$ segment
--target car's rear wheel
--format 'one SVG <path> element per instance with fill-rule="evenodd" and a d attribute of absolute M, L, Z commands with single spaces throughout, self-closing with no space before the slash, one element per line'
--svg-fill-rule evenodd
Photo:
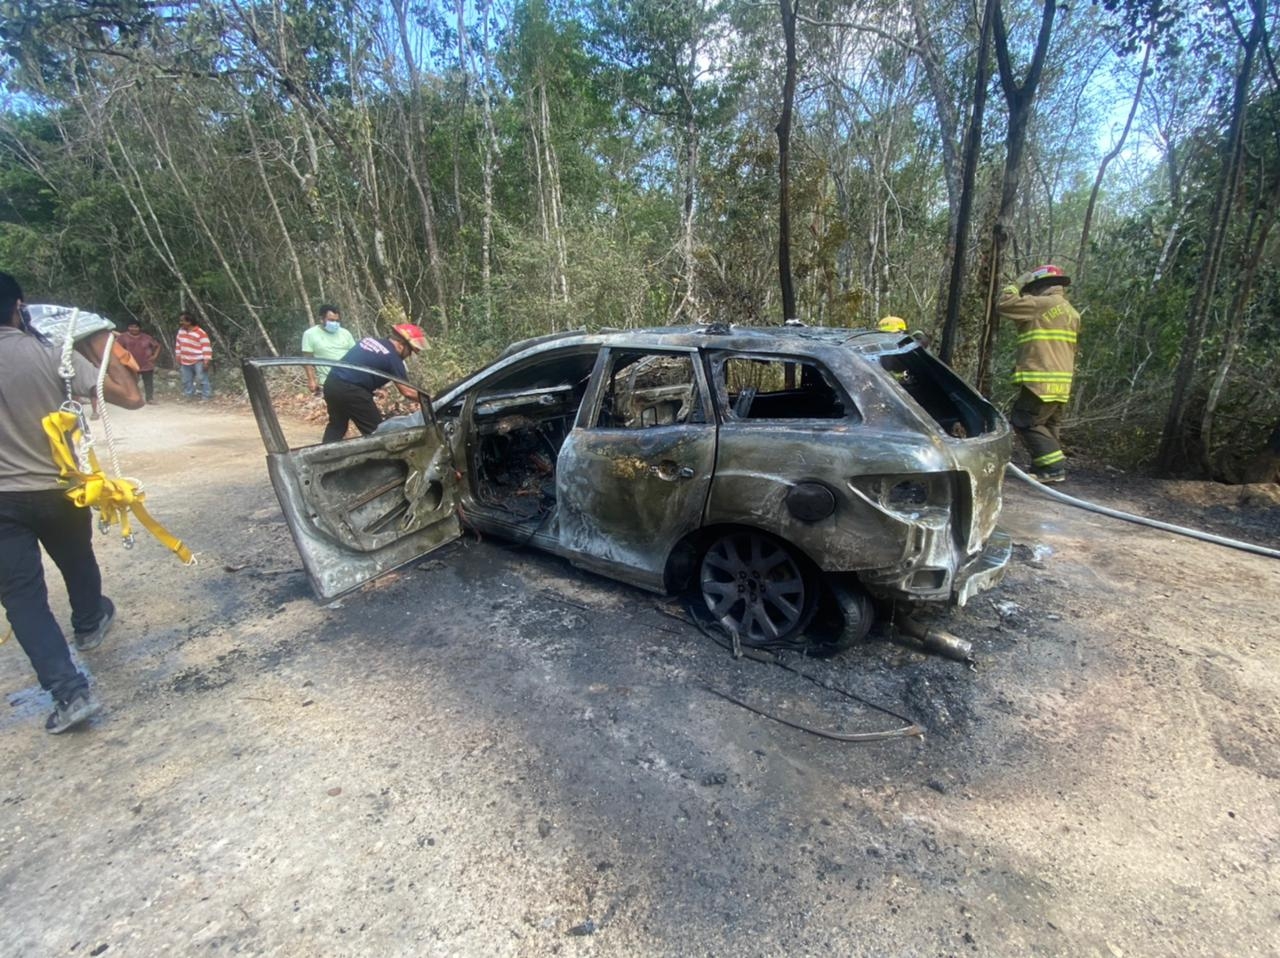
<path fill-rule="evenodd" d="M 724 534 L 712 542 L 702 556 L 699 579 L 701 596 L 711 616 L 725 628 L 736 633 L 745 645 L 764 645 L 789 641 L 803 630 L 814 613 L 817 595 L 816 582 L 806 563 L 781 541 L 759 531 L 744 530 Z"/>

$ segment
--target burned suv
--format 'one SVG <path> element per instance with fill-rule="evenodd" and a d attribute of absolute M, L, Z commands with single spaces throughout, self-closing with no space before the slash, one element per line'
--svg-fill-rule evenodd
<path fill-rule="evenodd" d="M 243 370 L 267 450 L 269 474 L 314 589 L 321 598 L 332 598 L 458 537 L 464 525 L 561 555 L 577 565 L 660 593 L 693 590 L 711 617 L 749 644 L 791 639 L 806 628 L 822 596 L 836 596 L 846 618 L 845 637 L 861 635 L 870 623 L 869 599 L 962 603 L 1000 580 L 1009 557 L 1009 538 L 995 530 L 1011 443 L 1007 423 L 993 407 L 912 338 L 866 330 L 701 326 L 550 335 L 512 345 L 493 363 L 445 391 L 413 417 L 390 421 L 371 436 L 291 449 L 270 402 L 269 374 L 282 365 L 321 364 L 311 359 L 248 359 Z"/>

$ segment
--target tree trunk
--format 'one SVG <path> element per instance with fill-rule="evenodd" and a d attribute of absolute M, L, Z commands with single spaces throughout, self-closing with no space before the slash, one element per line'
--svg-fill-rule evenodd
<path fill-rule="evenodd" d="M 276 198 L 275 193 L 268 178 L 252 121 L 244 124 L 249 135 L 254 162 L 275 220 L 285 244 L 295 282 L 307 316 L 310 319 L 317 317 L 312 304 L 298 254 Z"/>
<path fill-rule="evenodd" d="M 1201 422 L 1200 437 L 1201 457 L 1200 466 L 1205 475 L 1212 475 L 1212 452 L 1215 415 L 1231 366 L 1245 330 L 1258 269 L 1277 214 L 1277 204 L 1274 198 L 1280 182 L 1265 184 L 1259 168 L 1260 189 L 1254 204 L 1244 242 L 1246 252 L 1236 279 L 1234 292 L 1228 316 L 1228 330 L 1218 368 L 1211 384 Z"/>
<path fill-rule="evenodd" d="M 470 93 L 467 65 L 468 59 L 467 50 L 468 46 L 465 17 L 465 0 L 455 0 L 455 10 L 458 51 L 458 66 L 460 78 L 460 87 L 458 113 L 458 126 L 456 134 L 452 139 L 453 184 L 455 211 L 460 236 L 465 230 L 465 205 L 461 171 L 461 150 L 465 135 Z"/>
<path fill-rule="evenodd" d="M 241 272 L 231 266 L 217 236 L 209 224 L 203 205 L 192 193 L 170 150 L 167 136 L 156 129 L 144 110 L 140 111 L 142 123 L 150 135 L 157 155 L 163 158 L 179 191 L 187 202 L 196 223 L 230 283 L 235 290 L 243 308 L 253 321 L 269 352 L 274 356 L 279 355 L 270 335 L 262 323 L 258 307 L 247 294 L 241 281 Z"/>
<path fill-rule="evenodd" d="M 1097 199 L 1108 167 L 1121 154 L 1134 120 L 1144 88 L 1152 46 L 1148 43 L 1145 47 L 1138 82 L 1127 118 L 1120 137 L 1114 147 L 1102 159 L 1092 187 L 1083 222 L 1076 260 L 1074 282 L 1078 285 L 1082 284 L 1085 273 L 1087 246 Z"/>
<path fill-rule="evenodd" d="M 362 279 L 368 296 L 374 306 L 375 315 L 381 314 L 386 306 L 383 287 L 369 266 L 368 258 L 363 253 L 365 246 L 360 235 L 359 227 L 355 222 L 353 212 L 342 205 L 333 213 L 340 229 L 346 240 L 343 245 L 354 252 L 350 273 L 358 276 Z M 369 329 L 376 330 L 376 326 L 370 323 Z"/>
<path fill-rule="evenodd" d="M 685 292 L 678 313 L 686 313 L 696 321 L 703 319 L 698 286 L 695 252 L 695 221 L 697 206 L 697 175 L 700 151 L 699 132 L 690 106 L 684 133 L 684 200 L 682 206 L 681 250 L 682 267 L 685 283 Z"/>
<path fill-rule="evenodd" d="M 479 0 L 478 15 L 482 23 L 483 72 L 480 82 L 485 140 L 482 163 L 483 205 L 481 232 L 481 264 L 483 305 L 486 330 L 491 332 L 493 319 L 492 284 L 492 252 L 494 209 L 494 176 L 496 163 L 500 149 L 493 120 L 491 79 L 493 66 L 489 40 L 489 23 L 491 0 Z"/>
<path fill-rule="evenodd" d="M 942 54 L 939 50 L 930 15 L 922 0 L 911 0 L 911 9 L 919 55 L 939 125 L 939 141 L 944 179 L 947 188 L 948 210 L 947 238 L 938 272 L 938 284 L 934 319 L 939 329 L 945 329 L 950 303 L 949 291 L 952 287 L 952 270 L 957 252 L 958 229 L 965 178 L 962 146 L 958 141 L 959 115 Z M 984 23 L 989 22 L 984 10 Z M 985 100 L 985 85 L 982 94 Z"/>
<path fill-rule="evenodd" d="M 109 144 L 102 150 L 105 160 L 125 196 L 151 247 L 178 283 L 185 301 L 189 302 L 220 349 L 230 354 L 229 344 L 210 320 L 208 314 L 179 263 L 164 233 L 163 227 L 137 168 L 117 132 L 112 128 L 111 136 L 128 171 L 126 178 L 116 166 Z"/>
<path fill-rule="evenodd" d="M 534 165 L 538 219 L 544 248 L 549 252 L 551 248 L 551 229 L 545 182 L 543 152 L 541 144 L 540 124 L 535 116 L 539 111 L 535 110 L 531 93 L 528 105 L 528 113 Z M 555 282 L 553 273 L 548 270 L 549 295 L 555 295 Z"/>
<path fill-rule="evenodd" d="M 323 97 L 309 87 L 304 79 L 292 69 L 283 41 L 285 30 L 283 8 L 278 0 L 268 8 L 276 20 L 270 33 L 265 35 L 258 25 L 258 8 L 231 0 L 227 6 L 229 28 L 241 34 L 258 59 L 253 65 L 290 101 L 319 127 L 335 148 L 331 154 L 351 164 L 347 172 L 356 182 L 358 200 L 367 219 L 371 241 L 364 242 L 364 232 L 351 222 L 353 241 L 370 253 L 379 272 L 376 299 L 381 304 L 391 291 L 392 274 L 385 260 L 385 248 L 379 249 L 378 240 L 381 230 L 381 213 L 376 168 L 371 163 L 372 154 L 368 131 L 372 120 L 362 98 L 358 80 L 362 75 L 360 62 L 348 62 L 344 67 L 352 82 L 351 107 L 364 111 L 358 127 L 364 132 L 363 142 L 354 144 L 331 114 Z M 312 170 L 318 169 L 316 145 L 312 139 L 308 145 L 312 152 Z"/>
<path fill-rule="evenodd" d="M 1152 292 L 1163 276 L 1165 271 L 1181 244 L 1181 232 L 1182 220 L 1189 207 L 1189 200 L 1184 200 L 1175 210 L 1173 220 L 1169 228 L 1148 287 L 1148 292 Z"/>
<path fill-rule="evenodd" d="M 683 135 L 684 195 L 682 208 L 681 239 L 682 269 L 685 286 L 684 294 L 675 311 L 676 315 L 684 314 L 696 321 L 703 321 L 705 317 L 698 281 L 696 256 L 695 227 L 698 203 L 698 172 L 700 160 L 700 132 L 693 94 L 700 66 L 701 36 L 691 39 L 680 79 L 681 113 L 683 121 Z"/>
<path fill-rule="evenodd" d="M 553 144 L 548 101 L 545 83 L 540 83 L 539 88 L 540 119 L 542 127 L 542 145 L 547 172 L 548 208 L 555 247 L 557 267 L 557 284 L 560 297 L 565 304 L 569 303 L 569 289 L 567 275 L 567 246 L 563 213 L 563 199 L 558 164 L 558 157 Z"/>
<path fill-rule="evenodd" d="M 947 76 L 943 57 L 937 46 L 936 35 L 922 0 L 912 0 L 911 8 L 920 59 L 923 66 L 932 102 L 940 124 L 939 139 L 944 179 L 947 186 L 949 215 L 949 230 L 954 241 L 954 225 L 959 212 L 960 198 L 963 191 L 963 177 L 960 153 L 956 139 L 959 117 Z M 988 12 L 984 9 L 983 24 L 988 23 Z M 978 41 L 981 48 L 982 36 Z"/>
<path fill-rule="evenodd" d="M 779 235 L 778 264 L 784 321 L 798 318 L 791 266 L 790 249 L 789 150 L 797 67 L 795 13 L 799 0 L 779 0 L 785 44 L 785 71 L 781 117 L 776 127 L 779 149 Z"/>
<path fill-rule="evenodd" d="M 1234 196 L 1239 178 L 1244 136 L 1244 122 L 1248 92 L 1257 50 L 1264 35 L 1262 12 L 1256 10 L 1253 23 L 1243 43 L 1243 55 L 1236 78 L 1228 130 L 1223 142 L 1223 166 L 1199 273 L 1199 277 L 1188 319 L 1156 462 L 1162 473 L 1171 474 L 1182 464 L 1203 462 L 1203 451 L 1187 434 L 1185 418 L 1214 295 Z"/>
<path fill-rule="evenodd" d="M 975 380 L 976 388 L 985 395 L 990 395 L 991 364 L 998 332 L 997 291 L 1003 269 L 1004 250 L 1012 235 L 1011 220 L 1020 182 L 1022 158 L 1025 146 L 1027 129 L 1050 40 L 1056 7 L 1055 0 L 1045 0 L 1035 49 L 1025 79 L 1019 84 L 1015 78 L 1009 51 L 1008 37 L 1001 6 L 996 0 L 993 36 L 1001 84 L 1008 110 L 1008 128 L 1006 138 L 1006 154 L 999 207 L 993 232 L 991 257 L 988 262 L 987 299 Z"/>
<path fill-rule="evenodd" d="M 989 53 L 993 19 L 999 0 L 985 0 L 980 30 L 974 85 L 973 109 L 965 139 L 959 204 L 954 231 L 955 252 L 951 259 L 950 280 L 947 291 L 942 332 L 940 359 L 949 364 L 953 363 L 958 335 L 959 315 L 967 263 L 968 240 L 975 188 L 976 172 L 980 157 L 982 131 L 989 80 Z"/>

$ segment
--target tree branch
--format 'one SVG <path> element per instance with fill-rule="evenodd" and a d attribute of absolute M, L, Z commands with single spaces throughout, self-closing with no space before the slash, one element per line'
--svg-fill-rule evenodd
<path fill-rule="evenodd" d="M 821 21 L 797 12 L 794 19 L 814 27 L 845 28 L 875 35 L 891 42 L 910 53 L 921 53 L 920 47 L 887 30 L 870 24 L 844 21 Z"/>

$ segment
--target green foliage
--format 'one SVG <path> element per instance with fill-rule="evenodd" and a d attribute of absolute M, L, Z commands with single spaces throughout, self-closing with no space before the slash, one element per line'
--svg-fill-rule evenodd
<path fill-rule="evenodd" d="M 78 4 L 63 0 L 0 1 L 0 70 L 11 95 L 0 107 L 0 258 L 39 298 L 80 303 L 170 335 L 178 308 L 200 309 L 225 350 L 292 352 L 317 303 L 333 300 L 359 333 L 407 316 L 433 334 L 427 385 L 436 390 L 518 339 L 555 330 L 664 324 L 695 297 L 697 316 L 745 323 L 779 322 L 777 126 L 783 61 L 777 7 L 741 0 L 530 0 L 488 5 L 490 50 L 482 50 L 481 4 L 467 0 L 461 38 L 452 6 L 404 1 L 406 36 L 391 5 L 353 0 Z M 1208 5 L 1123 3 L 1061 11 L 1029 140 L 1008 265 L 1015 271 L 1048 259 L 1072 267 L 1099 158 L 1115 134 L 1115 106 L 1131 95 L 1137 67 L 1112 47 L 1156 33 L 1159 52 L 1129 149 L 1105 178 L 1074 298 L 1085 319 L 1069 442 L 1130 466 L 1152 456 L 1196 285 L 1221 158 L 1222 114 L 1239 46 L 1223 15 L 1245 11 L 1239 0 Z M 805 6 L 791 154 L 791 262 L 801 316 L 810 323 L 865 327 L 891 312 L 933 335 L 954 199 L 942 158 L 963 132 L 978 33 L 972 4 L 927 0 L 922 7 L 940 58 L 942 101 L 932 91 L 907 8 L 822 0 Z M 1278 183 L 1276 95 L 1262 75 L 1254 85 L 1246 130 L 1247 152 L 1195 385 L 1194 416 L 1204 409 L 1217 372 L 1225 370 L 1213 440 L 1215 457 L 1241 456 L 1280 414 L 1280 260 L 1274 235 L 1259 241 Z M 958 370 L 971 370 L 987 291 L 978 279 L 989 242 L 1006 122 L 998 95 L 988 109 L 971 247 L 978 251 L 966 282 Z M 1003 0 L 1015 37 L 1030 42 L 1041 4 Z M 998 342 L 996 400 L 1007 401 L 1012 344 L 1006 331 Z M 487 199 L 484 159 L 493 163 L 492 198 Z"/>

